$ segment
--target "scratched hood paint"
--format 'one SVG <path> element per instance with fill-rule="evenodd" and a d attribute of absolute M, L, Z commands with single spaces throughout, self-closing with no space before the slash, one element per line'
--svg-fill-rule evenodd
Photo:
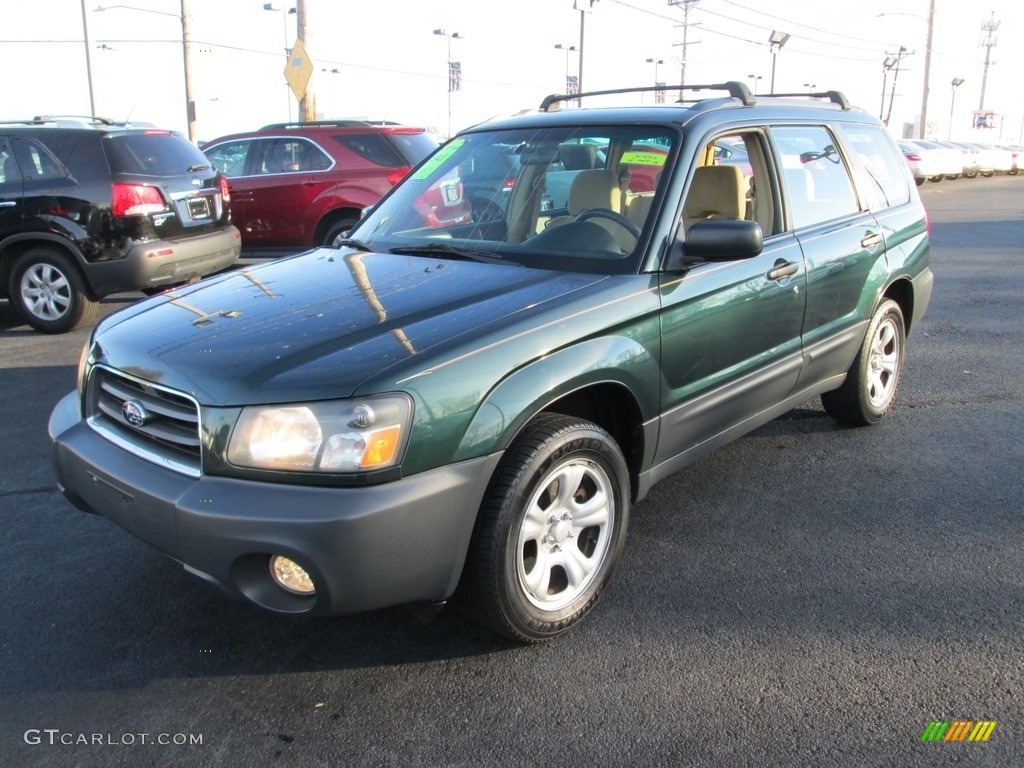
<path fill-rule="evenodd" d="M 245 269 L 145 301 L 107 318 L 96 330 L 93 352 L 96 361 L 191 394 L 204 404 L 224 406 L 349 396 L 365 381 L 387 370 L 405 367 L 411 375 L 458 344 L 464 351 L 467 343 L 526 314 L 540 312 L 568 294 L 602 281 L 603 276 L 544 271 L 510 266 L 409 256 L 371 254 L 322 249 L 296 257 Z"/>

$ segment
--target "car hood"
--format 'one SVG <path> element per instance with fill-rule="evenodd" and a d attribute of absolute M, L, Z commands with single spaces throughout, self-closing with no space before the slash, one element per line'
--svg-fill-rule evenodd
<path fill-rule="evenodd" d="M 224 276 L 141 302 L 104 320 L 93 335 L 92 359 L 148 381 L 187 392 L 204 404 L 223 406 L 347 397 L 369 379 L 396 367 L 407 367 L 412 374 L 457 345 L 464 355 L 466 343 L 529 313 L 538 313 L 553 302 L 607 278 L 599 275 L 544 271 L 504 265 L 324 249 L 256 267 L 245 267 Z"/>

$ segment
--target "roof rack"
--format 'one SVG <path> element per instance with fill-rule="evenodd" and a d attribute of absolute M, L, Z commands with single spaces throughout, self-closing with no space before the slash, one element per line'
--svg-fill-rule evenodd
<path fill-rule="evenodd" d="M 260 130 L 281 130 L 314 127 L 354 127 L 377 126 L 397 126 L 402 124 L 397 122 L 384 120 L 344 119 L 338 119 L 336 120 L 325 120 L 302 122 L 276 123 L 263 126 Z"/>
<path fill-rule="evenodd" d="M 850 111 L 852 108 L 852 104 L 842 92 L 837 90 L 830 90 L 828 91 L 812 93 L 806 92 L 757 94 L 757 96 L 781 98 L 798 98 L 813 99 L 811 98 L 823 99 L 827 98 L 831 102 L 838 105 L 844 111 Z"/>
<path fill-rule="evenodd" d="M 566 101 L 588 97 L 630 93 L 659 92 L 682 89 L 676 85 L 641 87 L 596 91 L 573 94 L 552 94 L 544 98 L 540 106 L 540 111 L 548 112 L 553 105 Z M 744 106 L 753 106 L 756 102 L 756 97 L 745 83 L 738 81 L 728 81 L 723 83 L 713 84 L 689 85 L 683 86 L 682 90 L 693 91 L 709 90 L 726 91 L 731 96 L 740 100 Z"/>
<path fill-rule="evenodd" d="M 106 125 L 111 125 L 115 123 L 111 119 L 94 115 L 60 114 L 53 114 L 51 115 L 38 115 L 31 118 L 35 122 L 55 122 L 61 120 L 79 120 Z"/>

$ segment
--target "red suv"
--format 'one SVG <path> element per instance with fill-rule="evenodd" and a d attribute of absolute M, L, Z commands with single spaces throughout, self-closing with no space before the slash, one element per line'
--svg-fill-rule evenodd
<path fill-rule="evenodd" d="M 228 177 L 232 198 L 232 216 L 241 233 L 244 256 L 278 256 L 335 241 L 358 221 L 364 208 L 373 205 L 438 145 L 423 129 L 390 123 L 374 123 L 358 120 L 339 120 L 291 124 L 272 124 L 255 131 L 222 137 L 203 145 L 203 151 L 214 167 Z M 456 207 L 461 201 L 461 190 L 443 191 L 438 200 L 440 207 L 431 218 L 450 220 L 458 215 L 446 215 L 444 208 Z"/>

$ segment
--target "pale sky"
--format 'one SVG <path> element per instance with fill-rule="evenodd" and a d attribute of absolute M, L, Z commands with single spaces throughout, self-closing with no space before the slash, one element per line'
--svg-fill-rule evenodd
<path fill-rule="evenodd" d="M 452 131 L 492 116 L 536 108 L 545 94 L 564 91 L 566 68 L 576 74 L 579 51 L 555 50 L 555 44 L 580 47 L 580 14 L 569 0 L 404 0 L 307 0 L 312 32 L 306 44 L 314 67 L 317 110 L 325 117 L 367 117 L 423 125 L 442 139 L 448 130 L 447 56 L 462 63 L 462 89 L 450 95 Z M 863 0 L 855 4 L 807 0 L 700 0 L 690 13 L 686 82 L 709 83 L 739 78 L 767 93 L 773 64 L 767 38 L 772 29 L 792 35 L 776 59 L 777 92 L 838 89 L 873 115 L 888 109 L 893 74 L 888 74 L 883 104 L 883 59 L 902 45 L 910 52 L 901 62 L 889 125 L 896 135 L 917 119 L 921 109 L 929 0 Z M 297 106 L 284 81 L 285 46 L 295 39 L 295 16 L 263 9 L 264 0 L 190 0 L 193 92 L 200 140 L 298 117 Z M 985 91 L 985 109 L 1002 115 L 1002 128 L 984 134 L 985 139 L 1019 141 L 1024 122 L 1023 67 L 1024 4 L 1009 0 L 936 0 L 927 119 L 936 137 L 969 138 L 972 112 L 979 107 L 985 56 L 983 25 L 993 16 L 1000 22 Z M 179 0 L 130 0 L 124 4 L 85 0 L 96 114 L 185 130 L 185 113 Z M 39 114 L 88 114 L 90 102 L 83 28 L 83 0 L 0 0 L 1 119 L 24 118 Z M 656 60 L 658 81 L 680 82 L 683 11 L 666 0 L 598 0 L 584 19 L 584 90 L 654 84 Z M 952 99 L 954 76 L 965 80 Z M 275 8 L 292 8 L 293 2 L 277 0 Z"/>

